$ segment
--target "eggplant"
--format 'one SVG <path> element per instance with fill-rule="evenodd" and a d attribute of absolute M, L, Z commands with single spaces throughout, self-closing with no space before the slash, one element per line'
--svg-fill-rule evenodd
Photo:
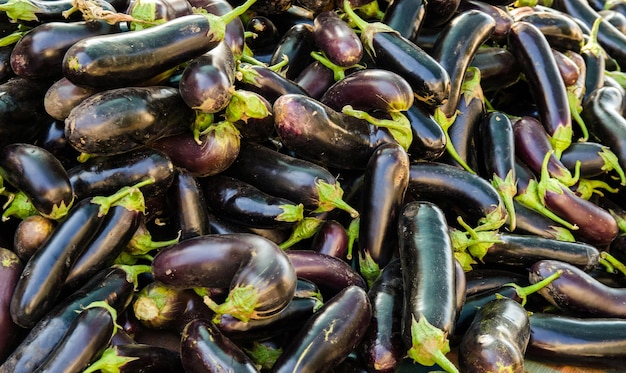
<path fill-rule="evenodd" d="M 571 172 L 575 172 L 577 166 L 577 162 L 580 161 L 579 171 L 581 178 L 597 178 L 614 170 L 617 174 L 615 178 L 619 178 L 622 184 L 626 183 L 624 179 L 624 172 L 620 165 L 617 157 L 609 147 L 598 142 L 590 141 L 578 142 L 571 145 L 562 155 L 560 160 L 567 169 Z"/>
<path fill-rule="evenodd" d="M 344 169 L 364 169 L 369 158 L 378 146 L 386 142 L 394 142 L 393 137 L 384 129 L 378 128 L 365 120 L 352 117 L 344 113 L 336 111 L 316 100 L 304 95 L 288 94 L 280 97 L 274 102 L 273 109 L 276 130 L 285 146 L 293 151 L 304 159 L 329 167 Z"/>
<path fill-rule="evenodd" d="M 1 2 L 0 9 L 3 13 L 2 19 L 7 20 L 13 23 L 20 22 L 32 25 L 38 25 L 44 23 L 56 21 L 79 21 L 83 19 L 83 12 L 73 11 L 76 4 L 70 0 L 56 0 L 52 1 L 30 0 L 24 2 L 9 0 Z M 97 1 L 94 5 L 102 11 L 114 12 L 115 8 L 112 4 L 106 1 Z"/>
<path fill-rule="evenodd" d="M 308 95 L 305 90 L 292 80 L 287 78 L 266 66 L 253 65 L 241 62 L 237 68 L 237 80 L 235 83 L 235 88 L 251 91 L 259 94 L 268 100 L 272 104 L 281 96 L 287 94 L 293 94 Z"/>
<path fill-rule="evenodd" d="M 84 373 L 91 373 L 99 370 L 112 369 L 117 369 L 116 372 L 123 373 L 128 373 L 140 371 L 146 373 L 172 372 L 181 371 L 183 368 L 179 353 L 166 348 L 143 343 L 128 343 L 111 345 L 104 351 L 99 359 L 90 364 Z M 117 330 L 114 337 L 121 333 Z"/>
<path fill-rule="evenodd" d="M 112 155 L 124 153 L 143 147 L 160 138 L 181 133 L 188 131 L 195 118 L 195 111 L 183 103 L 179 90 L 164 86 L 150 86 L 148 87 L 126 87 L 101 91 L 87 98 L 73 108 L 65 121 L 65 132 L 68 142 L 80 152 L 92 155 Z"/>
<path fill-rule="evenodd" d="M 311 97 L 320 100 L 326 90 L 336 83 L 334 71 L 318 60 L 315 60 L 305 67 L 302 70 L 297 76 L 293 78 L 294 82 L 299 86 Z"/>
<path fill-rule="evenodd" d="M 0 247 L 0 280 L 0 331 L 3 337 L 0 343 L 0 361 L 4 361 L 7 356 L 11 353 L 17 344 L 22 331 L 20 327 L 13 321 L 10 312 L 10 304 L 15 287 L 23 270 L 24 264 L 22 260 L 12 251 L 4 247 Z"/>
<path fill-rule="evenodd" d="M 168 204 L 173 212 L 171 216 L 174 225 L 177 226 L 182 240 L 197 236 L 201 236 L 210 233 L 209 220 L 209 216 L 206 205 L 204 194 L 196 178 L 190 173 L 183 169 L 176 169 L 175 172 L 173 182 L 166 196 Z"/>
<path fill-rule="evenodd" d="M 0 152 L 0 177 L 9 184 L 25 194 L 38 212 L 45 217 L 55 220 L 63 218 L 72 206 L 74 202 L 74 195 L 68 174 L 59 160 L 50 152 L 38 146 L 27 143 L 15 143 L 4 146 Z"/>
<path fill-rule="evenodd" d="M 26 261 L 32 256 L 35 251 L 39 249 L 49 237 L 57 223 L 55 221 L 37 214 L 38 215 L 32 215 L 20 221 L 14 233 L 13 242 L 13 251 L 18 255 L 21 260 Z"/>
<path fill-rule="evenodd" d="M 275 48 L 280 38 L 281 37 L 277 28 L 273 21 L 269 17 L 262 15 L 255 15 L 248 19 L 245 25 L 245 31 L 251 34 L 246 40 L 246 46 L 252 50 L 253 54 L 258 55 L 259 51 Z"/>
<path fill-rule="evenodd" d="M 182 333 L 180 345 L 180 352 L 182 364 L 185 372 L 217 372 L 229 370 L 240 372 L 258 372 L 255 366 L 248 356 L 235 344 L 220 332 L 216 325 L 207 319 L 198 318 L 191 321 L 186 325 Z"/>
<path fill-rule="evenodd" d="M 389 263 L 394 254 L 393 249 L 396 245 L 398 219 L 404 203 L 404 198 L 409 184 L 409 158 L 405 150 L 398 144 L 392 143 L 381 145 L 370 158 L 366 167 L 362 190 L 361 214 L 359 226 L 358 244 L 359 250 L 359 267 L 368 284 L 372 284 L 380 274 L 380 270 Z"/>
<path fill-rule="evenodd" d="M 120 266 L 113 266 L 100 272 L 86 283 L 79 289 L 61 301 L 51 310 L 47 313 L 30 329 L 25 337 L 0 366 L 0 372 L 26 373 L 34 371 L 43 361 L 51 350 L 56 346 L 84 306 L 96 301 L 105 301 L 119 312 L 129 305 L 137 283 L 137 275 L 144 269 L 140 267 L 135 268 Z"/>
<path fill-rule="evenodd" d="M 561 51 L 565 51 L 569 50 L 578 52 L 584 42 L 584 31 L 574 17 L 571 17 L 564 13 L 556 11 L 550 11 L 536 8 L 522 7 L 511 10 L 511 15 L 515 22 L 520 21 L 528 22 L 538 28 L 545 37 L 551 47 Z"/>
<path fill-rule="evenodd" d="M 517 82 L 520 77 L 520 66 L 518 62 L 511 52 L 507 49 L 502 47 L 495 47 L 483 46 L 477 50 L 473 58 L 470 63 L 470 67 L 475 67 L 480 70 L 481 82 L 480 82 L 484 92 L 491 93 L 507 87 Z"/>
<path fill-rule="evenodd" d="M 459 348 L 459 365 L 463 372 L 483 372 L 498 369 L 506 369 L 511 372 L 524 373 L 524 356 L 530 337 L 530 323 L 528 313 L 520 304 L 510 299 L 504 298 L 491 301 L 482 307 L 477 313 L 468 330 L 464 335 Z"/>
<path fill-rule="evenodd" d="M 282 36 L 273 50 L 269 64 L 274 65 L 281 63 L 285 57 L 288 62 L 284 73 L 286 78 L 292 80 L 296 81 L 296 78 L 312 60 L 311 56 L 311 52 L 315 51 L 314 26 L 307 23 L 297 23 L 288 29 Z"/>
<path fill-rule="evenodd" d="M 529 278 L 531 283 L 535 283 L 559 270 L 563 272 L 561 276 L 539 291 L 549 302 L 567 314 L 575 316 L 600 317 L 623 317 L 624 311 L 624 290 L 620 288 L 612 288 L 603 284 L 576 266 L 559 260 L 542 260 L 535 263 L 531 268 Z"/>
<path fill-rule="evenodd" d="M 118 24 L 110 24 L 102 20 L 93 20 L 89 21 L 65 22 L 47 22 L 32 29 L 17 42 L 12 50 L 10 62 L 12 69 L 17 76 L 29 78 L 59 78 L 63 76 L 62 65 L 64 54 L 73 44 L 83 39 L 94 36 L 111 34 L 121 32 Z"/>
<path fill-rule="evenodd" d="M 86 306 L 71 324 L 61 340 L 37 369 L 36 372 L 83 372 L 88 365 L 98 359 L 109 343 L 115 331 L 116 325 L 117 312 L 103 300 Z"/>
<path fill-rule="evenodd" d="M 225 38 L 225 25 L 245 11 L 255 0 L 249 2 L 222 16 L 194 14 L 179 17 L 158 25 L 137 31 L 108 35 L 104 35 L 79 41 L 72 45 L 65 54 L 62 65 L 63 75 L 75 84 L 95 87 L 112 88 L 139 84 L 167 71 L 214 48 Z"/>
<path fill-rule="evenodd" d="M 159 251 L 152 262 L 152 270 L 155 280 L 176 288 L 192 288 L 196 287 L 229 288 L 229 297 L 220 306 L 206 296 L 205 300 L 210 307 L 218 316 L 227 313 L 244 321 L 251 319 L 270 317 L 285 308 L 293 296 L 296 286 L 296 272 L 285 253 L 273 242 L 260 236 L 249 234 L 233 234 L 225 235 L 211 234 L 180 241 L 179 243 Z M 247 304 L 239 305 L 236 299 L 246 294 L 249 300 Z"/>
<path fill-rule="evenodd" d="M 315 16 L 314 21 L 313 34 L 313 38 L 317 47 L 321 50 L 330 61 L 337 65 L 344 67 L 348 67 L 357 64 L 362 58 L 364 51 L 363 46 L 359 37 L 349 24 L 339 17 L 335 11 L 323 11 Z"/>
<path fill-rule="evenodd" d="M 398 32 L 400 35 L 409 40 L 415 42 L 421 29 L 426 9 L 426 2 L 421 0 L 415 1 L 394 0 L 388 4 L 384 12 L 381 22 L 387 25 Z"/>
<path fill-rule="evenodd" d="M 305 323 L 289 345 L 285 348 L 272 368 L 272 372 L 315 371 L 331 369 L 347 358 L 350 353 L 358 346 L 370 324 L 371 316 L 371 305 L 364 289 L 354 285 L 347 287 L 330 299 Z"/>
<path fill-rule="evenodd" d="M 445 370 L 451 372 L 457 371 L 452 363 L 444 356 L 450 350 L 447 336 L 453 333 L 457 313 L 456 268 L 452 245 L 445 216 L 442 210 L 433 203 L 424 201 L 414 201 L 405 204 L 398 221 L 398 243 L 403 282 L 403 300 L 401 326 L 403 341 L 408 350 L 408 355 L 415 361 L 423 365 L 439 364 Z M 437 344 L 435 348 L 423 350 L 419 347 L 424 343 Z"/>
<path fill-rule="evenodd" d="M 206 198 L 207 205 L 212 211 L 225 218 L 239 224 L 256 228 L 272 228 L 291 227 L 303 218 L 304 207 L 301 203 L 297 204 L 286 199 L 273 196 L 264 192 L 250 184 L 225 175 L 216 175 L 200 179 L 202 189 Z"/>
<path fill-rule="evenodd" d="M 66 119 L 73 108 L 86 98 L 101 90 L 100 89 L 78 86 L 69 81 L 67 78 L 63 77 L 52 83 L 46 92 L 44 98 L 44 104 L 46 112 L 53 118 L 63 122 Z"/>
<path fill-rule="evenodd" d="M 129 31 L 136 31 L 183 16 L 193 14 L 193 9 L 190 3 L 186 1 L 175 0 L 161 1 L 153 1 L 145 5 L 141 1 L 131 0 L 123 13 L 130 15 L 134 19 L 127 23 Z"/>
<path fill-rule="evenodd" d="M 244 52 L 245 36 L 245 29 L 242 21 L 240 17 L 236 17 L 226 24 L 223 41 L 227 43 L 231 48 L 233 54 L 236 58 L 240 58 Z M 188 2 L 195 8 L 204 10 L 208 13 L 214 14 L 219 16 L 223 16 L 232 11 L 234 7 L 227 0 L 192 0 Z"/>
<path fill-rule="evenodd" d="M 163 195 L 173 182 L 174 174 L 174 167 L 169 157 L 160 151 L 146 148 L 112 156 L 94 158 L 69 169 L 68 174 L 74 192 L 78 200 L 88 197 L 110 194 L 125 186 L 132 185 L 147 179 L 153 179 L 154 182 L 143 187 L 142 192 L 148 196 L 158 196 Z"/>
<path fill-rule="evenodd" d="M 362 42 L 368 53 L 372 56 L 377 67 L 390 70 L 405 78 L 413 90 L 417 100 L 422 101 L 427 107 L 435 107 L 444 103 L 448 98 L 450 90 L 450 77 L 446 70 L 432 57 L 422 49 L 387 26 L 380 23 L 369 23 L 361 18 L 351 9 L 349 3 L 345 2 L 344 7 L 345 12 L 361 31 Z"/>
<path fill-rule="evenodd" d="M 446 151 L 447 137 L 441 126 L 435 120 L 432 114 L 418 102 L 415 102 L 405 113 L 411 127 L 412 135 L 412 141 L 407 151 L 412 162 L 417 161 L 434 161 L 443 155 Z"/>
<path fill-rule="evenodd" d="M 348 257 L 348 240 L 349 242 L 348 232 L 342 224 L 336 220 L 331 219 L 323 222 L 313 239 L 311 246 L 311 250 L 324 254 L 347 260 L 352 259 Z"/>

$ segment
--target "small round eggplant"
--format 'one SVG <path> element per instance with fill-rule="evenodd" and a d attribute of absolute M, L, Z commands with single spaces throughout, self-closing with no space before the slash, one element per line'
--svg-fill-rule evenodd
<path fill-rule="evenodd" d="M 15 252 L 22 260 L 27 261 L 33 254 L 50 236 L 56 224 L 52 219 L 46 218 L 40 215 L 32 215 L 22 220 L 17 227 L 14 236 L 14 243 L 13 248 Z"/>
<path fill-rule="evenodd" d="M 360 61 L 363 55 L 363 46 L 360 39 L 352 28 L 334 11 L 325 11 L 315 15 L 314 24 L 313 37 L 318 48 L 323 51 L 330 60 L 337 65 L 344 67 L 355 65 Z"/>

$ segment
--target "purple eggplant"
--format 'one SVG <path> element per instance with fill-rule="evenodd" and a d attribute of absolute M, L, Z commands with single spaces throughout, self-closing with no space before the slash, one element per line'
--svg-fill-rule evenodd
<path fill-rule="evenodd" d="M 57 223 L 53 220 L 44 217 L 40 215 L 33 215 L 21 220 L 14 233 L 13 250 L 22 260 L 26 261 L 32 256 L 35 251 L 39 249 L 49 237 Z"/>
<path fill-rule="evenodd" d="M 314 20 L 313 37 L 317 46 L 334 64 L 345 67 L 351 66 L 358 63 L 363 55 L 363 46 L 356 32 L 334 11 L 325 11 L 316 15 Z"/>
<path fill-rule="evenodd" d="M 99 370 L 111 369 L 115 368 L 117 373 L 128 373 L 140 371 L 144 373 L 177 372 L 183 369 L 179 353 L 166 348 L 144 343 L 127 342 L 122 344 L 112 344 L 102 353 L 101 358 L 91 363 L 84 373 L 90 373 Z M 122 333 L 118 329 L 113 337 Z"/>
<path fill-rule="evenodd" d="M 23 261 L 12 251 L 6 248 L 0 247 L 0 280 L 0 332 L 4 336 L 0 342 L 0 362 L 4 360 L 16 346 L 22 329 L 13 321 L 10 312 L 10 303 L 15 287 L 24 267 Z"/>
<path fill-rule="evenodd" d="M 204 194 L 196 178 L 186 170 L 180 169 L 176 169 L 173 182 L 167 193 L 167 201 L 173 212 L 171 216 L 180 233 L 180 238 L 183 239 L 204 235 L 210 233 L 209 222 L 209 216 L 206 205 Z"/>

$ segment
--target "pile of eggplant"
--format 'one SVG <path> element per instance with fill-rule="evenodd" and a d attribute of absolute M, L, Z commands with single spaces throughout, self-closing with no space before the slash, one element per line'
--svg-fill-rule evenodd
<path fill-rule="evenodd" d="M 523 372 L 540 365 L 609 371 L 626 367 L 626 72 L 626 1 L 601 0 L 0 0 L 0 373 L 55 372 Z"/>

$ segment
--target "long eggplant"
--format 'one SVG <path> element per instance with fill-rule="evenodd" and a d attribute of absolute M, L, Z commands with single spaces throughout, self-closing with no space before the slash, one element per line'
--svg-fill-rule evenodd
<path fill-rule="evenodd" d="M 0 362 L 4 360 L 16 346 L 20 335 L 20 327 L 13 322 L 10 312 L 10 303 L 17 282 L 24 266 L 23 261 L 12 251 L 6 248 L 0 247 L 0 303 L 0 331 L 4 337 L 0 342 Z"/>

